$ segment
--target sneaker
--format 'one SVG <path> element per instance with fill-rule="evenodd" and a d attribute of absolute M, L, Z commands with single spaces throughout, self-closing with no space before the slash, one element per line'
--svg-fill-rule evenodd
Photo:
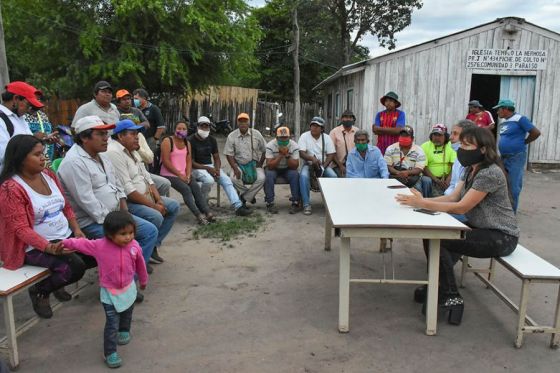
<path fill-rule="evenodd" d="M 235 214 L 238 216 L 247 216 L 251 214 L 252 214 L 252 210 L 251 210 L 246 207 L 242 205 L 242 206 L 236 209 Z"/>
<path fill-rule="evenodd" d="M 292 203 L 291 208 L 290 206 L 289 214 L 295 214 L 301 211 L 301 207 L 296 203 L 297 204 Z"/>
<path fill-rule="evenodd" d="M 274 203 L 270 203 L 266 205 L 267 211 L 268 213 L 273 214 L 277 214 L 279 212 L 277 208 Z"/>
<path fill-rule="evenodd" d="M 155 264 L 160 264 L 164 262 L 164 260 L 163 258 L 159 256 L 157 247 L 155 247 L 151 256 L 151 258 Z"/>
<path fill-rule="evenodd" d="M 58 301 L 62 302 L 66 302 L 71 300 L 72 299 L 72 295 L 66 291 L 64 287 L 52 292 L 54 293 L 53 294 Z"/>
<path fill-rule="evenodd" d="M 110 368 L 117 368 L 121 366 L 122 364 L 122 360 L 120 356 L 119 356 L 117 352 L 114 352 L 109 355 L 105 357 L 105 361 L 107 366 Z"/>
<path fill-rule="evenodd" d="M 310 205 L 306 206 L 305 206 L 303 210 L 303 214 L 306 215 L 311 215 L 312 213 L 312 209 Z"/>
<path fill-rule="evenodd" d="M 136 297 L 135 303 L 142 303 L 144 300 L 144 295 L 138 291 Z"/>
<path fill-rule="evenodd" d="M 35 286 L 33 286 L 28 289 L 32 304 L 34 310 L 39 317 L 47 319 L 51 318 L 53 315 L 52 309 L 50 305 L 49 295 L 40 294 Z"/>
<path fill-rule="evenodd" d="M 153 272 L 153 268 L 149 263 L 147 264 L 146 265 L 147 273 L 150 274 L 154 273 Z"/>
<path fill-rule="evenodd" d="M 118 332 L 117 340 L 117 344 L 120 345 L 125 345 L 129 343 L 131 339 L 131 337 L 130 333 L 126 331 L 121 331 L 123 332 Z"/>

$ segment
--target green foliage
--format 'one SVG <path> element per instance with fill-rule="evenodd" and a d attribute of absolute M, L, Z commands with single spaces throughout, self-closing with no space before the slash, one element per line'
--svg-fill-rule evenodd
<path fill-rule="evenodd" d="M 394 49 L 396 45 L 395 33 L 401 31 L 409 25 L 411 21 L 411 15 L 414 9 L 422 7 L 422 0 L 417 0 L 328 0 L 323 2 L 329 9 L 333 17 L 336 21 L 341 35 L 341 47 L 345 56 L 345 64 L 350 63 L 353 55 L 353 49 L 366 33 L 370 33 L 378 38 L 380 46 Z"/>
<path fill-rule="evenodd" d="M 118 87 L 133 89 L 139 86 L 145 87 L 151 92 L 173 92 L 180 93 L 227 81 L 238 83 L 255 76 L 257 61 L 253 53 L 261 36 L 258 26 L 247 5 L 241 0 L 216 1 L 212 0 L 91 0 L 86 2 L 79 0 L 4 0 L 2 4 L 8 61 L 11 79 L 26 80 L 62 97 L 89 97 L 95 81 L 102 79 L 108 80 Z"/>
<path fill-rule="evenodd" d="M 262 227 L 265 222 L 265 220 L 261 214 L 254 214 L 250 216 L 241 218 L 237 217 L 226 220 L 219 220 L 216 222 L 205 226 L 201 226 L 194 230 L 193 235 L 193 239 L 208 238 L 214 238 L 219 239 L 222 241 L 229 241 L 233 238 L 243 235 L 248 236 L 252 233 L 257 231 Z"/>
<path fill-rule="evenodd" d="M 315 99 L 316 93 L 311 90 L 319 82 L 335 72 L 343 65 L 344 56 L 340 47 L 340 34 L 337 23 L 323 1 L 319 0 L 298 1 L 298 22 L 300 30 L 300 67 L 301 75 L 300 88 L 302 101 L 309 102 Z M 292 43 L 292 20 L 293 0 L 271 0 L 263 7 L 254 10 L 254 15 L 258 20 L 264 35 L 256 52 L 261 64 L 261 78 L 259 84 L 259 88 L 275 93 L 279 99 L 293 100 L 293 67 L 292 56 L 288 52 L 288 48 Z M 367 58 L 369 52 L 366 47 L 355 46 L 355 55 L 357 59 Z"/>

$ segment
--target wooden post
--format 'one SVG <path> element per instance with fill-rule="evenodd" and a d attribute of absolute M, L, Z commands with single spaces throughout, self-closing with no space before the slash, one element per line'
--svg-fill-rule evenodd
<path fill-rule="evenodd" d="M 300 80 L 299 57 L 299 29 L 297 17 L 298 17 L 297 13 L 298 1 L 294 1 L 293 22 L 294 33 L 293 38 L 293 45 L 294 81 L 294 130 L 297 142 L 300 135 Z"/>
<path fill-rule="evenodd" d="M 1 0 L 0 3 L 0 87 L 3 92 L 5 86 L 9 83 L 9 71 L 7 61 L 5 45 L 4 34 L 3 23 L 1 9 Z"/>

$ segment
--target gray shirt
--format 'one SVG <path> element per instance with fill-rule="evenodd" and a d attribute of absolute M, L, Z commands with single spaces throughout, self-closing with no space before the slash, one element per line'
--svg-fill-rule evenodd
<path fill-rule="evenodd" d="M 80 146 L 75 144 L 67 153 L 58 170 L 58 176 L 64 188 L 66 196 L 75 212 L 80 228 L 96 223 L 101 225 L 109 212 L 119 210 L 120 206 L 120 198 L 127 198 L 122 188 L 116 177 L 113 165 L 105 154 L 99 152 L 100 162 L 93 158 Z"/>
<path fill-rule="evenodd" d="M 77 110 L 72 121 L 72 127 L 74 127 L 76 122 L 80 119 L 87 116 L 95 115 L 99 117 L 102 121 L 108 124 L 114 124 L 118 122 L 120 117 L 120 113 L 115 105 L 111 103 L 108 109 L 101 107 L 94 99 L 89 102 L 85 104 L 80 106 Z"/>
<path fill-rule="evenodd" d="M 279 169 L 286 169 L 288 166 L 287 159 L 294 159 L 299 160 L 300 156 L 299 155 L 299 149 L 298 144 L 294 141 L 290 139 L 288 147 L 288 157 L 282 159 L 278 164 L 276 168 Z M 276 158 L 279 154 L 279 149 L 278 144 L 276 139 L 274 139 L 268 143 L 267 142 L 266 149 L 266 159 L 272 159 Z"/>
<path fill-rule="evenodd" d="M 266 143 L 261 133 L 257 130 L 249 129 L 245 135 L 242 135 L 239 129 L 236 129 L 228 135 L 223 152 L 226 156 L 233 156 L 238 164 L 244 165 L 253 160 L 259 161 L 263 153 L 265 153 L 266 147 Z M 252 145 L 250 144 L 252 139 Z"/>
<path fill-rule="evenodd" d="M 496 229 L 512 236 L 519 237 L 519 230 L 509 197 L 506 176 L 500 167 L 495 164 L 493 164 L 487 168 L 483 168 L 477 172 L 473 180 L 465 180 L 470 173 L 471 168 L 466 168 L 464 172 L 461 176 L 461 180 L 465 182 L 464 186 L 461 192 L 461 198 L 471 189 L 487 193 L 486 197 L 475 207 L 465 214 L 468 220 L 468 224 L 475 228 Z"/>

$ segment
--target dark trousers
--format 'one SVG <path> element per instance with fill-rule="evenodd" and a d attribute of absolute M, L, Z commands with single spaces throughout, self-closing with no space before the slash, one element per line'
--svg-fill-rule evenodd
<path fill-rule="evenodd" d="M 264 187 L 265 191 L 265 202 L 269 204 L 274 202 L 275 194 L 274 189 L 277 177 L 281 176 L 287 179 L 290 185 L 291 197 L 290 199 L 294 205 L 294 203 L 298 203 L 300 199 L 299 178 L 299 174 L 297 170 L 287 169 L 285 169 L 265 170 L 265 183 Z"/>
<path fill-rule="evenodd" d="M 117 351 L 117 344 L 118 332 L 129 332 L 131 327 L 132 316 L 134 305 L 131 306 L 126 310 L 122 312 L 117 312 L 113 305 L 102 303 L 106 317 L 106 322 L 104 332 L 104 356 L 106 357 Z"/>
<path fill-rule="evenodd" d="M 95 267 L 96 263 L 94 259 L 88 256 L 82 256 L 76 253 L 65 255 L 52 255 L 36 249 L 27 252 L 25 256 L 25 263 L 30 265 L 47 268 L 51 271 L 51 276 L 40 282 L 35 286 L 41 295 L 47 295 L 65 286 L 76 282 L 82 278 L 86 269 Z"/>
<path fill-rule="evenodd" d="M 204 196 L 198 183 L 193 179 L 189 185 L 177 177 L 171 177 L 165 176 L 171 183 L 172 188 L 179 192 L 182 196 L 185 203 L 191 212 L 197 217 L 202 214 L 206 214 L 210 211 L 205 197 Z"/>
<path fill-rule="evenodd" d="M 476 229 L 466 232 L 466 240 L 441 240 L 441 244 L 439 280 L 442 294 L 451 294 L 458 293 L 453 267 L 462 255 L 479 258 L 487 258 L 507 256 L 515 250 L 518 242 L 518 238 L 504 233 L 501 231 L 489 229 Z"/>

